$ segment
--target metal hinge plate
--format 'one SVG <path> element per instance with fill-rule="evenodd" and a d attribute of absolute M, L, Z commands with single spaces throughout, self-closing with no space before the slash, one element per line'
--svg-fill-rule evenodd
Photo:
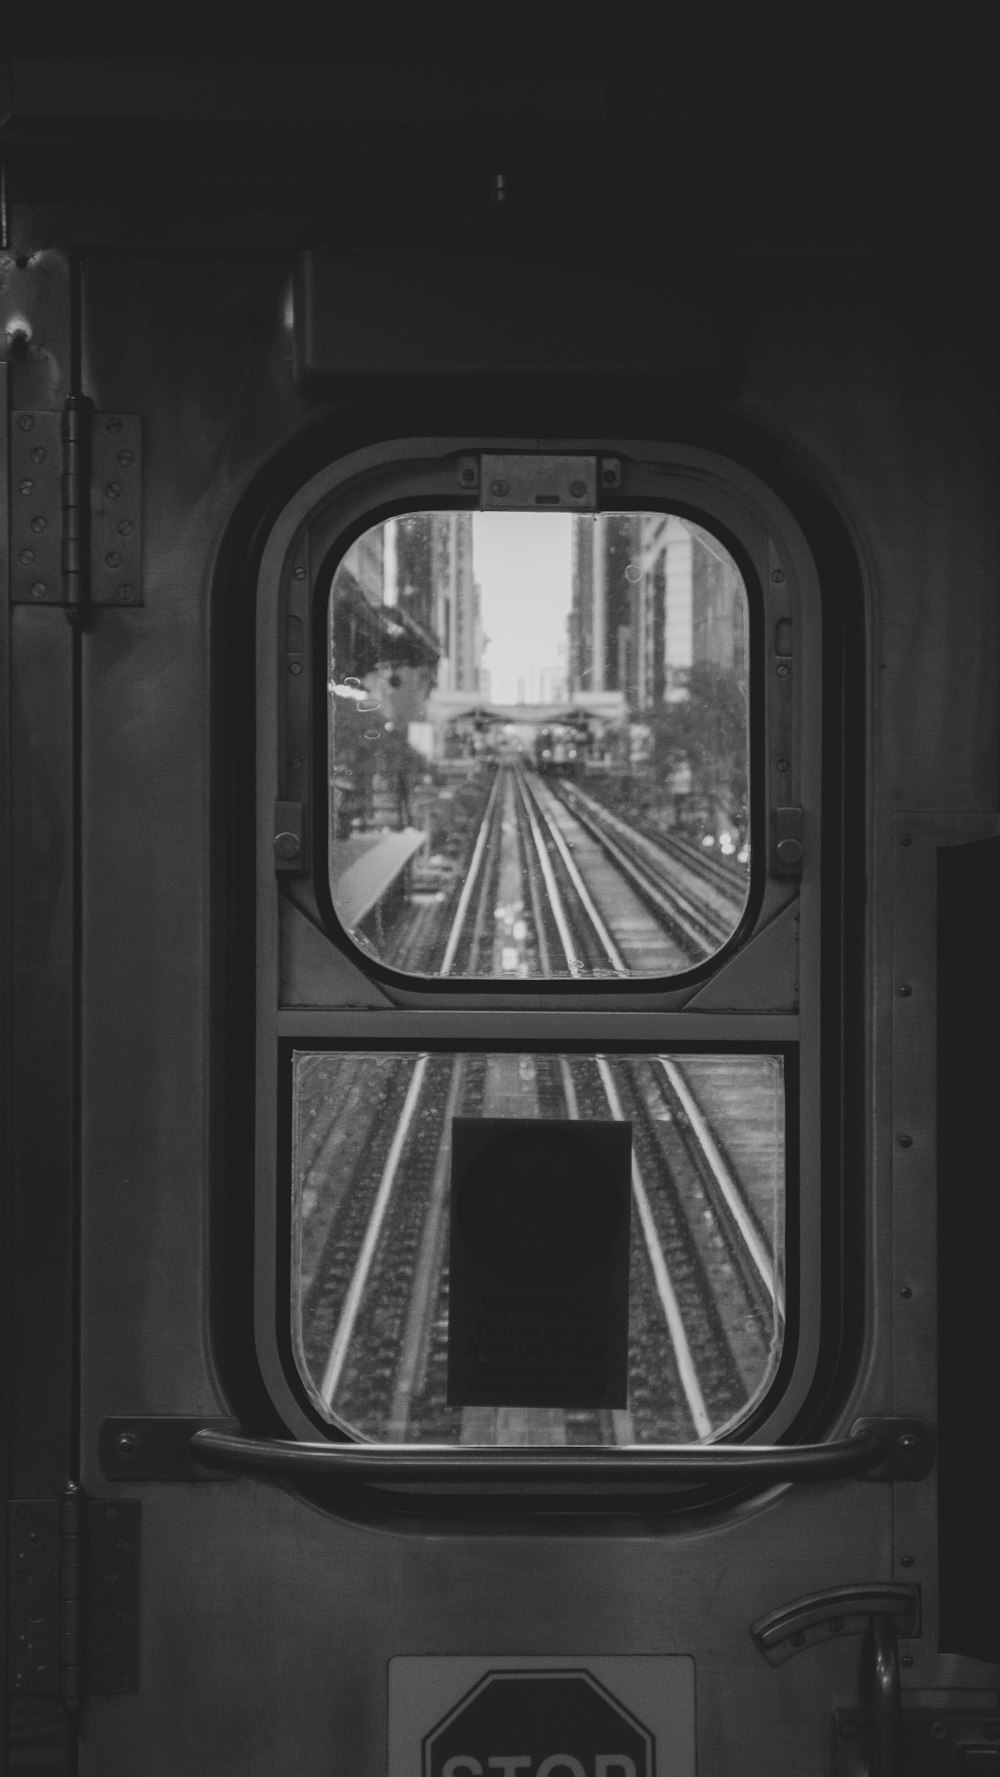
<path fill-rule="evenodd" d="M 63 540 L 63 414 L 59 411 L 14 412 L 11 436 L 11 595 L 14 603 L 66 606 Z M 141 421 L 138 415 L 96 414 L 90 415 L 90 605 L 142 605 L 141 452 Z"/>
<path fill-rule="evenodd" d="M 21 1695 L 60 1695 L 69 1703 L 81 1696 L 126 1694 L 138 1691 L 139 1563 L 140 1503 L 134 1500 L 94 1501 L 78 1499 L 68 1515 L 66 1503 L 49 1499 L 11 1501 L 9 1525 L 10 1587 L 8 1613 L 8 1690 Z"/>

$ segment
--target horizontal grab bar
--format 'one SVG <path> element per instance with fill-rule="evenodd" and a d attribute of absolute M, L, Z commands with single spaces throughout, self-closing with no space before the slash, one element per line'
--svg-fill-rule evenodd
<path fill-rule="evenodd" d="M 612 1481 L 753 1483 L 834 1479 L 848 1477 L 885 1480 L 920 1479 L 928 1472 L 934 1452 L 927 1428 L 914 1419 L 857 1420 L 847 1438 L 829 1443 L 781 1446 L 734 1444 L 665 1446 L 644 1445 L 625 1450 L 609 1447 L 501 1447 L 313 1442 L 254 1438 L 212 1429 L 200 1429 L 191 1438 L 191 1455 L 200 1463 L 256 1472 L 341 1481 L 476 1482 L 519 1481 L 599 1484 Z"/>

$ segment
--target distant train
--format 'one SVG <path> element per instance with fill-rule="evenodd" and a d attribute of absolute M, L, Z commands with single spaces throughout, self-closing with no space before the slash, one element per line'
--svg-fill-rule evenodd
<path fill-rule="evenodd" d="M 570 777 L 578 775 L 587 757 L 589 741 L 586 731 L 572 724 L 563 723 L 544 726 L 538 730 L 534 748 L 534 760 L 537 771 L 544 775 Z"/>

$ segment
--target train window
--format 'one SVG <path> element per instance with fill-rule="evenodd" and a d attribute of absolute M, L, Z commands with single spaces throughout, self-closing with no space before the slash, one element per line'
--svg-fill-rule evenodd
<path fill-rule="evenodd" d="M 772 1383 L 784 1343 L 785 1099 L 782 1056 L 763 1053 L 370 1053 L 305 1050 L 292 1057 L 292 1339 L 299 1369 L 314 1406 L 326 1420 L 371 1441 L 464 1444 L 628 1445 L 706 1441 L 728 1431 L 748 1416 Z M 483 1303 L 474 1336 L 487 1372 L 498 1363 L 520 1379 L 520 1404 L 448 1405 L 449 1231 L 452 1130 L 456 1118 L 557 1118 L 579 1122 L 628 1121 L 632 1134 L 627 1393 L 617 1408 L 526 1404 L 536 1373 L 566 1323 L 551 1324 L 549 1262 L 520 1283 L 512 1305 Z M 585 1278 L 560 1312 L 572 1314 L 568 1334 L 582 1354 L 593 1340 Z M 541 1197 L 533 1178 L 524 1241 L 536 1239 L 530 1213 Z M 562 1213 L 555 1223 L 554 1251 L 566 1244 Z"/>
<path fill-rule="evenodd" d="M 808 548 L 791 512 L 749 469 L 690 446 L 614 443 L 569 453 L 420 437 L 370 445 L 320 468 L 276 520 L 260 566 L 257 907 L 257 1348 L 267 1387 L 297 1438 L 353 1439 L 402 1446 L 667 1446 L 736 1437 L 779 1441 L 806 1421 L 816 1379 L 841 1336 L 838 1261 L 821 1232 L 837 1225 L 836 1052 L 819 1011 L 822 970 L 835 968 L 837 913 L 821 943 L 823 731 L 819 590 Z M 502 1247 L 508 1209 L 537 1250 L 576 1252 L 597 1152 L 621 1206 L 606 1287 L 590 1281 L 577 1302 L 524 1298 L 478 1334 L 463 1217 L 469 1152 L 519 1141 L 509 1203 L 493 1223 Z M 484 1352 L 534 1354 L 543 1325 L 586 1323 L 586 1295 L 615 1304 L 605 1388 L 577 1389 L 574 1353 L 542 1383 L 468 1379 Z M 565 1206 L 570 1151 L 579 1157 L 573 1210 Z M 498 1162 L 488 1162 L 482 1204 L 492 1203 Z M 550 509 L 552 489 L 580 509 Z M 597 1351 L 596 1319 L 579 1351 Z"/>
<path fill-rule="evenodd" d="M 333 575 L 329 606 L 329 879 L 333 909 L 355 944 L 386 966 L 409 975 L 506 980 L 673 977 L 704 963 L 730 942 L 744 915 L 750 883 L 751 837 L 747 590 L 737 564 L 720 539 L 691 519 L 663 512 L 546 513 L 438 511 L 407 512 L 370 528 L 351 545 Z"/>

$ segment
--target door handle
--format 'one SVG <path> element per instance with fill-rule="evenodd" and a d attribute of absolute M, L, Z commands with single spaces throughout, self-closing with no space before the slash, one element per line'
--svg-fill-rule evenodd
<path fill-rule="evenodd" d="M 202 1428 L 191 1437 L 191 1453 L 199 1463 L 255 1472 L 352 1482 L 489 1482 L 504 1481 L 600 1483 L 614 1481 L 764 1483 L 855 1478 L 886 1481 L 923 1479 L 933 1462 L 933 1440 L 927 1428 L 914 1418 L 858 1419 L 848 1437 L 828 1443 L 768 1446 L 745 1444 L 637 1446 L 627 1452 L 615 1448 L 473 1447 L 342 1442 L 315 1442 L 247 1437 L 228 1431 Z"/>

